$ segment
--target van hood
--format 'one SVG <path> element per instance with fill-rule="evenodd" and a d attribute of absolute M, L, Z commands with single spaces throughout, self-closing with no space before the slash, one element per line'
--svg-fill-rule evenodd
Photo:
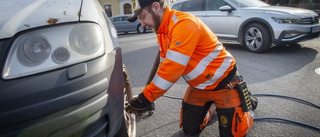
<path fill-rule="evenodd" d="M 300 8 L 289 7 L 281 6 L 266 6 L 262 7 L 251 7 L 245 8 L 243 9 L 250 10 L 261 11 L 263 12 L 279 14 L 280 13 L 288 15 L 289 14 L 293 16 L 300 17 L 311 17 L 318 16 L 318 14 L 311 10 Z"/>
<path fill-rule="evenodd" d="M 80 11 L 81 7 L 81 0 L 1 0 L 0 3 L 0 38 L 6 38 L 13 37 L 17 33 L 21 31 L 33 28 L 38 27 L 55 24 L 70 22 L 75 22 L 79 20 Z"/>

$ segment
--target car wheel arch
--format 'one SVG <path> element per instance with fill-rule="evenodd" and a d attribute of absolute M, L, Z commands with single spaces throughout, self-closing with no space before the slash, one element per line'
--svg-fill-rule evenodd
<path fill-rule="evenodd" d="M 272 43 L 275 41 L 274 34 L 273 30 L 271 26 L 266 20 L 259 18 L 252 18 L 248 19 L 241 24 L 239 28 L 238 35 L 238 42 L 242 43 L 243 38 L 244 32 L 248 25 L 255 23 L 258 23 L 263 25 L 267 28 L 268 28 L 269 33 L 271 37 Z M 243 46 L 242 44 L 240 45 Z"/>

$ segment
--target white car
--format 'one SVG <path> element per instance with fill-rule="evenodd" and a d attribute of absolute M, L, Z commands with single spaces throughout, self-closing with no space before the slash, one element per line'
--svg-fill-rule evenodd
<path fill-rule="evenodd" d="M 131 87 L 128 73 L 122 62 L 122 54 L 118 42 L 117 32 L 105 13 L 98 1 L 94 0 L 0 0 L 0 63 L 1 67 L 0 90 L 0 137 L 33 137 L 54 136 L 58 137 L 67 136 L 87 137 L 100 136 L 124 136 L 135 137 L 135 116 L 125 112 L 125 108 L 132 99 Z"/>
<path fill-rule="evenodd" d="M 320 28 L 319 19 L 319 15 L 313 11 L 305 9 L 279 6 L 271 6 L 259 0 L 180 0 L 170 5 L 171 8 L 193 14 L 199 18 L 212 30 L 221 41 L 226 42 L 238 42 L 252 52 L 264 52 L 270 48 L 271 44 L 278 45 L 293 44 L 310 39 L 319 37 Z"/>

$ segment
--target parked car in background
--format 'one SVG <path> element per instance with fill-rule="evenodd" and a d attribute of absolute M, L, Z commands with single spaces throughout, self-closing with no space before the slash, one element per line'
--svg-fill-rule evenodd
<path fill-rule="evenodd" d="M 136 20 L 135 22 L 131 22 L 127 21 L 127 18 L 130 16 L 128 15 L 118 15 L 120 16 L 116 16 L 110 17 L 110 19 L 112 23 L 115 27 L 118 33 L 121 32 L 128 32 L 137 31 L 139 33 L 144 33 L 151 29 L 144 27 L 141 26 L 141 24 L 140 20 Z"/>
<path fill-rule="evenodd" d="M 100 136 L 135 136 L 135 116 L 127 113 L 123 110 L 132 98 L 130 82 L 128 73 L 122 61 L 122 54 L 118 42 L 116 30 L 100 5 L 96 0 L 63 0 L 58 1 L 44 0 L 2 0 L 0 12 L 0 63 L 1 67 L 0 90 L 0 137 L 33 137 L 54 136 L 58 137 L 67 136 L 87 137 Z"/>
<path fill-rule="evenodd" d="M 310 39 L 319 37 L 320 27 L 318 14 L 310 10 L 297 8 L 278 6 L 271 6 L 259 0 L 181 0 L 169 5 L 173 9 L 188 12 L 198 17 L 211 29 L 222 42 L 238 42 L 252 52 L 263 52 L 269 49 L 271 45 L 282 45 L 293 44 Z"/>

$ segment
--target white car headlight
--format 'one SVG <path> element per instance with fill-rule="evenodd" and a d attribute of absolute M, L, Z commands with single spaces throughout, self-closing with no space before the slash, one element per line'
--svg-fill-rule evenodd
<path fill-rule="evenodd" d="M 102 31 L 99 25 L 92 23 L 78 23 L 74 24 L 51 26 L 46 28 L 42 28 L 32 31 L 27 32 L 20 35 L 14 41 L 7 58 L 2 76 L 5 79 L 10 79 L 25 76 L 58 68 L 88 60 L 95 58 L 104 54 L 103 35 Z"/>
<path fill-rule="evenodd" d="M 273 20 L 278 23 L 283 24 L 293 24 L 297 23 L 302 19 L 298 18 L 288 18 L 276 17 L 272 17 Z"/>

